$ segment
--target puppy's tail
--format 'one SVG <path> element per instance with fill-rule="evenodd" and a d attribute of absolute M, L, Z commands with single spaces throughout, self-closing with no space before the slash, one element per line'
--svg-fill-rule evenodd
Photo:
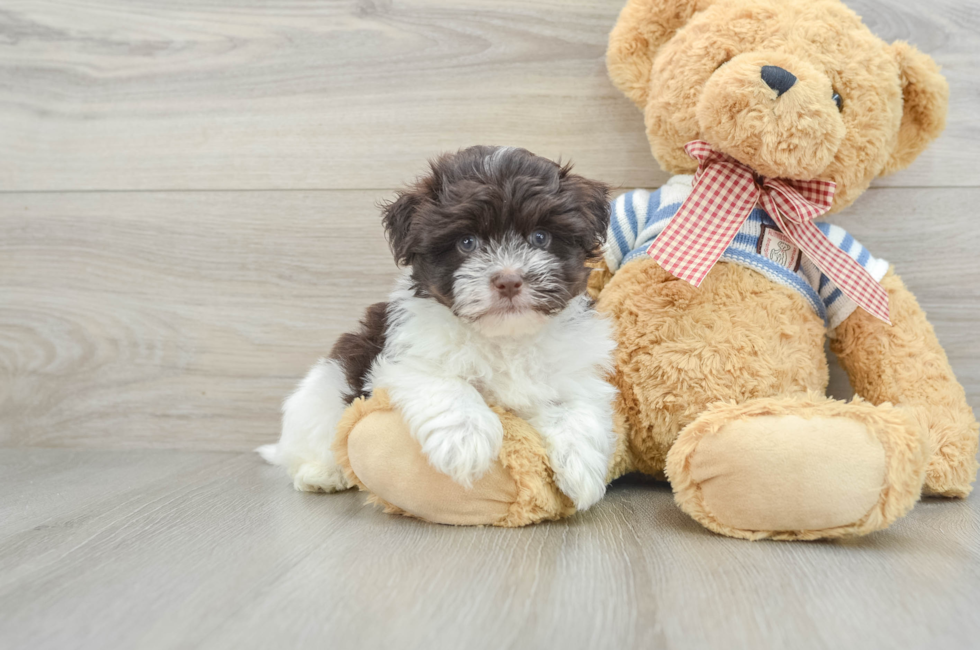
<path fill-rule="evenodd" d="M 255 450 L 268 464 L 277 465 L 281 464 L 278 444 L 268 444 L 256 448 Z"/>

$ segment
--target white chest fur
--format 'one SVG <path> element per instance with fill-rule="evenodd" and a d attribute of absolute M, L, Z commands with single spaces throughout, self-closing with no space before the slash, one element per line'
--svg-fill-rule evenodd
<path fill-rule="evenodd" d="M 595 314 L 584 295 L 574 299 L 562 312 L 540 322 L 535 328 L 513 336 L 487 336 L 457 317 L 446 307 L 432 300 L 418 298 L 402 289 L 392 295 L 387 343 L 383 354 L 377 359 L 371 373 L 373 386 L 385 387 L 389 376 L 398 372 L 396 367 L 410 365 L 430 376 L 462 379 L 478 390 L 489 404 L 502 406 L 525 418 L 533 416 L 539 405 L 558 402 L 580 393 L 579 382 L 585 377 L 601 376 L 610 368 L 613 343 L 607 322 Z"/>
<path fill-rule="evenodd" d="M 450 309 L 432 299 L 417 298 L 404 285 L 390 297 L 386 345 L 371 369 L 371 386 L 386 389 L 432 466 L 465 486 L 484 473 L 499 455 L 504 435 L 502 422 L 486 405 L 502 406 L 526 420 L 542 437 L 558 487 L 580 508 L 587 508 L 604 494 L 606 471 L 616 443 L 612 425 L 612 404 L 616 390 L 604 379 L 610 368 L 614 345 L 608 323 L 591 309 L 584 295 L 571 300 L 562 311 L 549 317 L 533 314 L 492 325 L 492 334 L 456 316 Z"/>

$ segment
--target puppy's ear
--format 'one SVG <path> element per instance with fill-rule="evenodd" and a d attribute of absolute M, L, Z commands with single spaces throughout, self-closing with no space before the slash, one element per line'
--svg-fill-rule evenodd
<path fill-rule="evenodd" d="M 416 191 L 402 191 L 395 200 L 382 205 L 383 214 L 382 220 L 388 242 L 396 261 L 400 265 L 411 265 L 413 256 L 412 249 L 413 236 L 412 231 L 412 225 L 418 209 L 422 202 L 422 198 Z"/>
<path fill-rule="evenodd" d="M 561 184 L 564 189 L 571 190 L 576 199 L 586 224 L 586 250 L 592 255 L 598 255 L 602 246 L 605 242 L 610 220 L 611 208 L 609 200 L 610 187 L 604 183 L 579 176 L 570 172 L 570 166 L 566 165 L 561 172 Z"/>
<path fill-rule="evenodd" d="M 611 208 L 609 199 L 610 189 L 608 185 L 597 181 L 583 179 L 588 187 L 588 199 L 586 203 L 587 215 L 591 225 L 594 237 L 593 255 L 600 255 L 602 247 L 606 240 L 610 222 Z"/>

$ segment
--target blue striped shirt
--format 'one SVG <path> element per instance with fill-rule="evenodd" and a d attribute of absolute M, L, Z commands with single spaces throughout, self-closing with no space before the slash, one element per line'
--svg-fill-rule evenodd
<path fill-rule="evenodd" d="M 751 213 L 721 258 L 753 269 L 775 282 L 796 290 L 824 320 L 829 328 L 834 328 L 858 307 L 800 251 L 786 239 L 766 212 L 758 205 Z M 690 193 L 693 175 L 674 176 L 658 191 L 635 190 L 620 196 L 612 202 L 612 214 L 605 252 L 605 260 L 612 273 L 633 260 L 645 257 L 648 247 L 664 229 Z M 887 261 L 871 256 L 868 250 L 840 227 L 825 223 L 816 223 L 817 227 L 837 246 L 864 267 L 879 282 L 890 267 Z"/>

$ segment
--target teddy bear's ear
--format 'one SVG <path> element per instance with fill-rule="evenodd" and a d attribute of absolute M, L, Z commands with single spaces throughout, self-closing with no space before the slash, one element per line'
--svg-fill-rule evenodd
<path fill-rule="evenodd" d="M 903 114 L 897 144 L 886 165 L 884 173 L 890 173 L 906 168 L 945 127 L 949 93 L 948 85 L 938 66 L 931 58 L 905 42 L 898 41 L 891 46 L 899 63 L 903 96 Z"/>
<path fill-rule="evenodd" d="M 696 13 L 711 4 L 715 0 L 628 0 L 611 33 L 606 57 L 609 74 L 614 84 L 642 110 L 646 104 L 652 61 L 657 50 L 664 43 Z"/>

